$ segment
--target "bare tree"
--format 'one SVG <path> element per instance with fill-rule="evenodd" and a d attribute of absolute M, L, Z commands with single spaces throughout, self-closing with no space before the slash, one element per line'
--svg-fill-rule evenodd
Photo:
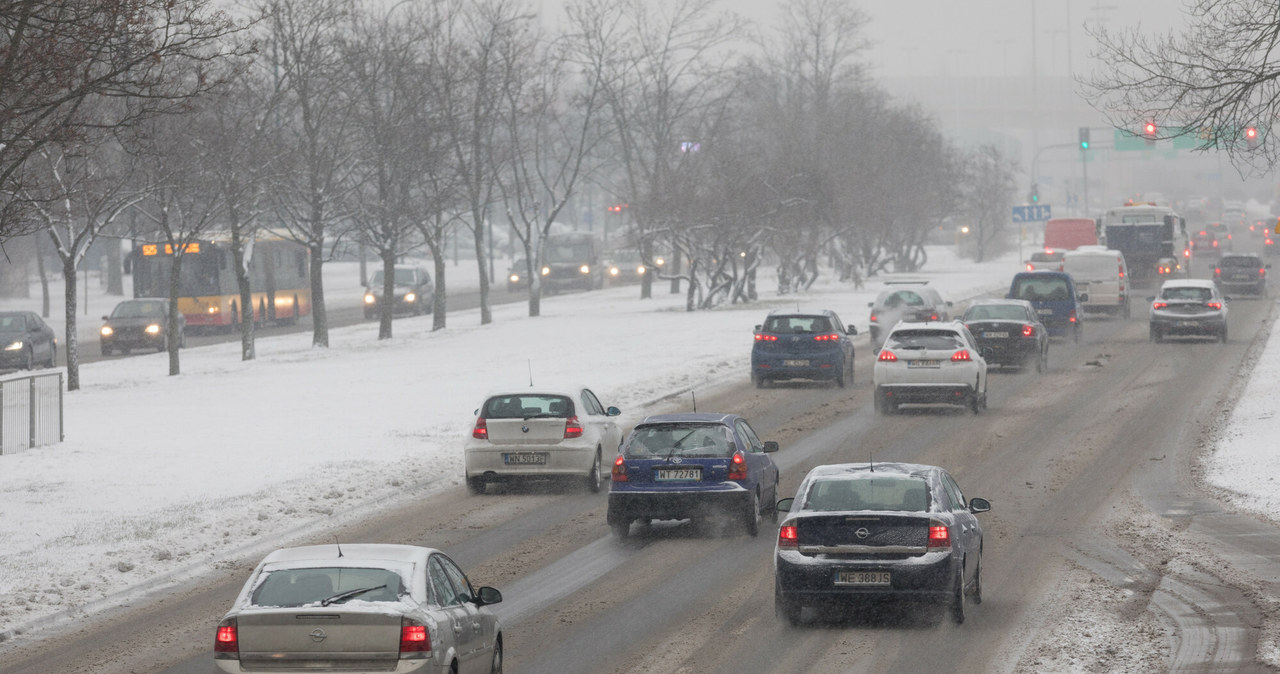
<path fill-rule="evenodd" d="M 983 262 L 989 253 L 998 253 L 1007 233 L 1008 216 L 1016 188 L 1014 164 L 996 146 L 983 145 L 970 153 L 964 160 L 964 188 L 961 205 L 961 211 L 971 226 L 972 249 L 966 252 L 973 255 L 976 262 Z"/>
<path fill-rule="evenodd" d="M 1184 7 L 1190 18 L 1189 26 L 1180 33 L 1150 35 L 1137 28 L 1116 32 L 1099 26 L 1091 30 L 1098 43 L 1096 56 L 1104 63 L 1095 76 L 1084 82 L 1088 95 L 1115 127 L 1137 133 L 1147 121 L 1156 123 L 1158 137 L 1196 133 L 1202 150 L 1224 150 L 1243 173 L 1268 174 L 1280 158 L 1280 129 L 1270 128 L 1280 116 L 1280 65 L 1273 56 L 1280 45 L 1280 5 L 1271 0 L 1190 0 Z M 1253 143 L 1243 133 L 1250 126 L 1260 131 Z"/>

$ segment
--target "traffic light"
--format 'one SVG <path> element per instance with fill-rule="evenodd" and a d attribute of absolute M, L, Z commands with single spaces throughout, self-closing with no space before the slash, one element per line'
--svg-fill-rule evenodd
<path fill-rule="evenodd" d="M 1079 146 L 1081 150 L 1088 150 L 1090 142 L 1090 131 L 1089 127 L 1080 127 L 1078 132 Z"/>
<path fill-rule="evenodd" d="M 1031 186 L 1028 197 L 1028 200 L 1033 204 L 1038 204 L 1040 198 L 1038 190 L 1038 184 L 1034 183 Z"/>
<path fill-rule="evenodd" d="M 1148 146 L 1154 145 L 1155 143 L 1157 131 L 1157 124 L 1153 121 L 1147 121 L 1143 126 L 1143 135 L 1146 140 Z"/>
<path fill-rule="evenodd" d="M 1251 126 L 1244 129 L 1244 136 L 1249 150 L 1253 150 L 1257 148 L 1259 143 L 1259 130 L 1255 127 Z"/>

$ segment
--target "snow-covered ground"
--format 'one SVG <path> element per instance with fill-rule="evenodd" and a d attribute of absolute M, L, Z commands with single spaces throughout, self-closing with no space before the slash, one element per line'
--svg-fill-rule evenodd
<path fill-rule="evenodd" d="M 623 408 L 625 424 L 645 414 L 645 404 L 675 391 L 746 381 L 752 328 L 771 307 L 831 308 L 865 332 L 868 305 L 881 283 L 857 289 L 825 277 L 807 294 L 779 296 L 769 276 L 761 276 L 761 302 L 696 313 L 683 312 L 683 297 L 664 294 L 641 302 L 634 286 L 543 299 L 541 318 L 531 319 L 523 302 L 493 308 L 494 323 L 481 327 L 477 310 L 450 313 L 448 329 L 432 333 L 430 316 L 396 319 L 394 339 L 378 341 L 375 323 L 332 330 L 329 349 L 312 349 L 310 332 L 259 340 L 257 361 L 241 362 L 237 343 L 183 350 L 181 376 L 167 377 L 167 355 L 149 354 L 90 363 L 81 368 L 81 390 L 65 395 L 66 442 L 0 457 L 0 634 L 50 621 L 66 611 L 98 609 L 170 580 L 201 573 L 224 560 L 261 555 L 302 535 L 444 486 L 462 483 L 462 440 L 486 391 L 502 386 L 585 381 L 609 404 Z M 1280 457 L 1268 449 L 1280 426 L 1270 409 L 1253 409 L 1274 400 L 1280 354 L 1280 342 L 1266 349 L 1221 446 L 1211 458 L 1211 480 L 1236 492 L 1239 503 L 1280 519 Z M 934 247 L 925 276 L 954 301 L 1002 289 L 1018 265 L 1016 254 L 977 265 Z M 331 303 L 360 301 L 355 264 L 330 263 L 325 277 Z M 90 311 L 79 332 L 82 348 L 96 349 L 97 319 L 113 304 L 91 280 Z M 476 269 L 465 264 L 450 268 L 450 287 L 466 286 Z M 61 331 L 61 283 L 56 283 L 53 324 Z M 39 309 L 39 297 L 2 306 Z"/>

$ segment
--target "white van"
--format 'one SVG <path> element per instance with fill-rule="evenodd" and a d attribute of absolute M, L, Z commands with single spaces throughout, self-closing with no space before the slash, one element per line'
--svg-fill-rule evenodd
<path fill-rule="evenodd" d="M 1080 294 L 1088 296 L 1081 304 L 1086 311 L 1108 313 L 1126 318 L 1130 317 L 1130 299 L 1129 274 L 1123 254 L 1119 251 L 1108 249 L 1101 246 L 1084 246 L 1064 254 L 1062 270 L 1071 275 Z"/>

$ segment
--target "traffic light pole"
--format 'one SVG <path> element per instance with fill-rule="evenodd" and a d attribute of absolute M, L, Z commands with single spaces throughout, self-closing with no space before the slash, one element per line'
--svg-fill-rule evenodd
<path fill-rule="evenodd" d="M 1090 217 L 1089 204 L 1089 191 L 1088 174 L 1087 169 L 1088 165 L 1087 154 L 1088 150 L 1082 149 L 1080 151 L 1083 176 L 1083 213 L 1085 217 Z"/>

